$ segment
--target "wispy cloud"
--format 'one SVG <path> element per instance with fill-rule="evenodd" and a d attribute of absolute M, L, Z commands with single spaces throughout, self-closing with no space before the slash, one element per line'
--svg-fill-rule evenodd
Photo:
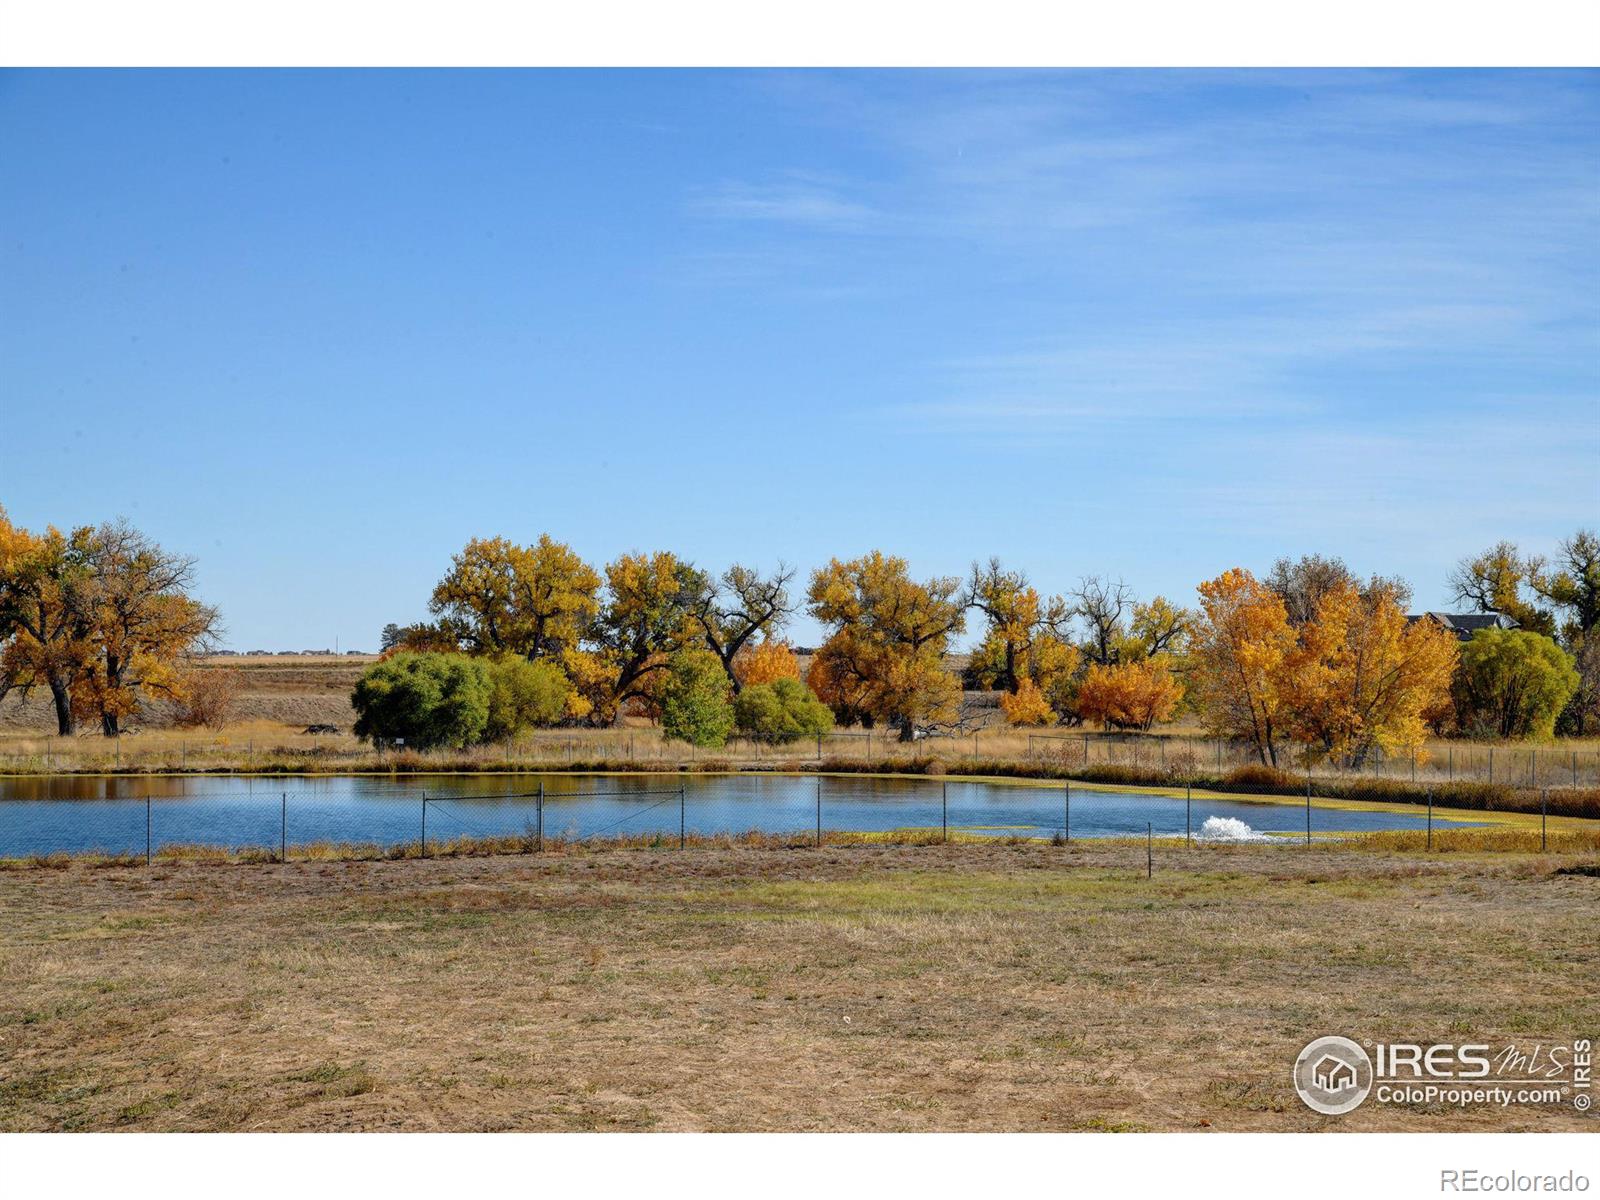
<path fill-rule="evenodd" d="M 852 232 L 865 230 L 882 222 L 884 215 L 867 204 L 848 198 L 842 189 L 818 180 L 796 175 L 762 182 L 725 182 L 703 190 L 693 200 L 692 209 L 701 215 L 740 221 L 780 223 L 784 225 L 815 228 L 831 232 Z"/>

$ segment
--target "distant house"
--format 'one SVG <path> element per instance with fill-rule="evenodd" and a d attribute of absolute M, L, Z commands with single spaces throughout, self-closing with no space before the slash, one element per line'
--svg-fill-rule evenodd
<path fill-rule="evenodd" d="M 1497 612 L 1462 614 L 1449 614 L 1438 612 L 1429 612 L 1407 617 L 1408 622 L 1423 620 L 1433 621 L 1452 633 L 1461 641 L 1467 641 L 1480 630 L 1492 628 L 1512 630 L 1520 627 L 1520 623 L 1505 614 Z"/>

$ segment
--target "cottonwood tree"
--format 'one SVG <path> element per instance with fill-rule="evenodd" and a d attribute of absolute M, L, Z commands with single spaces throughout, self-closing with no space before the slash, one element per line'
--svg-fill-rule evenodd
<path fill-rule="evenodd" d="M 1164 597 L 1158 595 L 1148 603 L 1134 603 L 1128 636 L 1122 641 L 1118 661 L 1134 662 L 1161 657 L 1173 658 L 1175 664 L 1182 656 L 1195 615 L 1188 610 L 1174 605 Z"/>
<path fill-rule="evenodd" d="M 1015 725 L 1038 725 L 1077 719 L 1074 701 L 1080 654 L 1069 633 L 1074 610 L 1062 596 L 1042 599 L 1020 570 L 1007 570 L 993 557 L 985 566 L 974 563 L 967 588 L 968 604 L 983 614 L 987 622 L 984 636 L 969 658 L 968 674 L 976 687 L 1001 689 L 1000 707 L 1008 723 Z"/>
<path fill-rule="evenodd" d="M 1553 566 L 1536 559 L 1528 575 L 1531 588 L 1563 617 L 1562 633 L 1570 642 L 1589 634 L 1600 624 L 1600 536 L 1589 530 L 1582 530 L 1561 542 Z"/>
<path fill-rule="evenodd" d="M 1201 611 L 1193 630 L 1191 653 L 1195 668 L 1191 682 L 1204 721 L 1215 733 L 1247 742 L 1264 765 L 1276 766 L 1283 734 L 1284 700 L 1281 689 L 1284 664 L 1296 644 L 1282 597 L 1247 571 L 1236 567 L 1199 586 Z"/>
<path fill-rule="evenodd" d="M 503 538 L 473 539 L 452 560 L 451 569 L 434 589 L 429 606 L 439 621 L 439 628 L 456 639 L 462 648 L 479 653 L 512 652 L 533 661 L 547 659 L 559 661 L 568 650 L 576 647 L 599 608 L 600 575 L 567 546 L 543 534 L 533 546 L 525 547 Z"/>
<path fill-rule="evenodd" d="M 764 576 L 754 569 L 736 564 L 728 568 L 718 580 L 702 573 L 698 592 L 691 605 L 691 613 L 700 630 L 707 648 L 721 661 L 735 695 L 743 685 L 735 660 L 758 633 L 769 639 L 789 618 L 794 610 L 787 590 L 796 572 L 780 562 L 771 576 Z"/>
<path fill-rule="evenodd" d="M 968 603 L 986 618 L 986 632 L 972 656 L 970 671 L 978 685 L 1015 693 L 1028 673 L 1029 656 L 1039 638 L 1054 631 L 1070 617 L 1070 608 L 1060 596 L 1043 601 L 1023 571 L 1005 569 L 998 558 L 991 558 L 986 565 L 973 564 L 967 588 Z"/>
<path fill-rule="evenodd" d="M 1527 595 L 1533 579 L 1542 573 L 1544 564 L 1540 558 L 1525 558 L 1512 542 L 1502 541 L 1480 554 L 1461 560 L 1450 576 L 1449 582 L 1455 601 L 1470 605 L 1479 612 L 1499 612 L 1511 617 L 1526 631 L 1551 636 L 1556 633 L 1555 618 Z"/>
<path fill-rule="evenodd" d="M 667 669 L 669 655 L 698 642 L 701 630 L 693 615 L 694 606 L 704 589 L 704 575 L 668 551 L 623 555 L 606 566 L 607 586 L 603 604 L 591 628 L 588 648 L 565 656 L 575 683 L 587 690 L 591 719 L 597 723 L 612 724 L 629 698 L 654 699 L 650 691 L 656 676 Z"/>
<path fill-rule="evenodd" d="M 1560 622 L 1560 642 L 1575 661 L 1580 683 L 1558 722 L 1560 731 L 1584 736 L 1591 718 L 1600 716 L 1600 537 L 1586 529 L 1560 542 L 1553 565 L 1540 564 L 1530 575 L 1531 588 L 1549 605 Z"/>
<path fill-rule="evenodd" d="M 1286 708 L 1286 726 L 1291 736 L 1357 768 L 1375 751 L 1416 751 L 1425 739 L 1429 718 L 1447 709 L 1460 645 L 1452 634 L 1430 621 L 1407 622 L 1400 591 L 1387 581 L 1375 578 L 1363 588 L 1348 580 L 1334 584 L 1318 598 L 1312 616 L 1298 631 L 1298 643 L 1283 662 L 1283 680 L 1278 687 Z"/>
<path fill-rule="evenodd" d="M 1073 614 L 1084 622 L 1088 636 L 1084 644 L 1084 653 L 1091 663 L 1107 665 L 1117 661 L 1119 644 L 1125 635 L 1124 617 L 1134 603 L 1131 589 L 1121 580 L 1113 581 L 1090 575 L 1081 580 L 1079 586 L 1069 593 Z"/>
<path fill-rule="evenodd" d="M 91 584 L 79 595 L 84 607 L 84 626 L 91 648 L 74 688 L 74 705 L 79 715 L 97 717 L 106 736 L 117 736 L 122 720 L 137 711 L 148 696 L 180 698 L 184 684 L 181 665 L 195 655 L 213 649 L 221 626 L 217 610 L 193 598 L 195 559 L 168 552 L 125 521 L 103 524 L 90 538 Z"/>
<path fill-rule="evenodd" d="M 901 741 L 911 740 L 919 723 L 954 719 L 960 707 L 959 682 L 942 665 L 951 636 L 964 630 L 967 601 L 957 577 L 936 577 L 919 583 L 910 578 L 905 560 L 875 552 L 846 562 L 835 559 L 813 574 L 807 596 L 810 613 L 833 632 L 818 652 L 812 687 L 826 701 L 839 700 L 838 714 L 860 714 L 899 727 Z"/>
<path fill-rule="evenodd" d="M 76 730 L 72 693 L 95 654 L 89 635 L 90 595 L 95 581 L 92 561 L 93 531 L 85 526 L 65 535 L 53 526 L 37 535 L 13 524 L 0 508 L 0 643 L 5 646 L 0 668 L 7 689 L 14 686 L 26 696 L 34 686 L 47 686 L 53 701 L 59 734 L 66 737 Z"/>
<path fill-rule="evenodd" d="M 1313 620 L 1324 598 L 1346 588 L 1369 592 L 1379 588 L 1393 598 L 1403 608 L 1410 603 L 1411 589 L 1402 579 L 1378 577 L 1363 583 L 1340 557 L 1327 558 L 1313 554 L 1293 561 L 1286 557 L 1277 560 L 1266 582 L 1283 600 L 1290 624 L 1298 628 Z"/>

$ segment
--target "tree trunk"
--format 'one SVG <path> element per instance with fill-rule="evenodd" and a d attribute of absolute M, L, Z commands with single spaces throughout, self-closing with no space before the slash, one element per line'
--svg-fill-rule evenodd
<path fill-rule="evenodd" d="M 898 740 L 903 743 L 908 743 L 914 741 L 915 727 L 913 718 L 907 717 L 902 720 Z"/>
<path fill-rule="evenodd" d="M 112 737 L 120 736 L 119 719 L 115 713 L 105 712 L 102 715 L 103 736 Z"/>
<path fill-rule="evenodd" d="M 75 731 L 73 716 L 71 710 L 70 694 L 65 682 L 53 676 L 49 681 L 58 723 L 58 735 L 63 736 L 71 736 Z"/>

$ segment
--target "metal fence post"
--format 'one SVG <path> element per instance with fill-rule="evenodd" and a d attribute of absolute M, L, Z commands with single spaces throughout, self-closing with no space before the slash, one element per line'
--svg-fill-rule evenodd
<path fill-rule="evenodd" d="M 280 862 L 286 862 L 286 855 L 287 803 L 287 795 L 284 791 L 281 795 L 280 828 Z"/>
<path fill-rule="evenodd" d="M 680 783 L 680 841 L 679 846 L 680 850 L 684 849 L 686 837 L 686 786 Z"/>
<path fill-rule="evenodd" d="M 948 782 L 941 784 L 942 834 L 942 841 L 948 844 Z"/>
<path fill-rule="evenodd" d="M 1064 842 L 1070 845 L 1070 780 L 1064 784 Z"/>
<path fill-rule="evenodd" d="M 538 786 L 536 801 L 536 850 L 541 853 L 543 849 L 543 818 L 544 796 L 544 785 L 542 779 Z M 631 736 L 630 738 L 630 757 L 631 755 Z"/>
<path fill-rule="evenodd" d="M 1147 822 L 1147 878 L 1153 878 L 1153 823 Z"/>
<path fill-rule="evenodd" d="M 147 825 L 146 852 L 147 866 L 151 865 L 152 857 L 152 832 L 151 798 L 147 788 L 146 804 L 147 814 Z"/>
<path fill-rule="evenodd" d="M 1541 852 L 1547 851 L 1547 811 L 1548 789 L 1541 789 Z"/>
<path fill-rule="evenodd" d="M 1305 844 L 1309 847 L 1311 843 L 1312 803 L 1312 779 L 1308 772 L 1306 780 L 1306 833 Z"/>
<path fill-rule="evenodd" d="M 1430 787 L 1427 791 L 1427 832 L 1426 841 L 1427 849 L 1431 852 L 1432 844 L 1433 820 L 1433 789 Z"/>
<path fill-rule="evenodd" d="M 822 804 L 821 779 L 817 778 L 815 785 L 816 838 L 816 844 L 819 848 L 822 843 Z"/>
<path fill-rule="evenodd" d="M 1192 847 L 1192 784 L 1186 783 L 1186 847 Z"/>
<path fill-rule="evenodd" d="M 1490 746 L 1488 750 L 1488 782 L 1492 784 L 1494 779 L 1494 747 Z"/>
<path fill-rule="evenodd" d="M 427 804 L 428 802 L 425 791 L 422 798 L 421 821 L 420 858 L 427 858 L 426 826 Z"/>

